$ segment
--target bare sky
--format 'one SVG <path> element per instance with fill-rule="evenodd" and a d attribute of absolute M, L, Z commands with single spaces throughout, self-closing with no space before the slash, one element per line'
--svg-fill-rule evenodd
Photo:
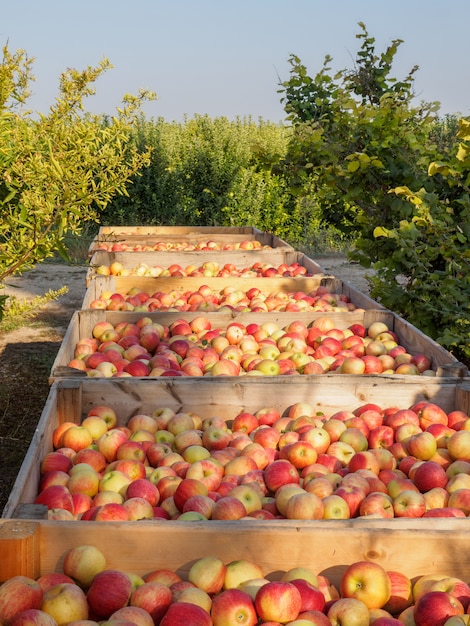
<path fill-rule="evenodd" d="M 445 3 L 417 0 L 396 0 L 392 3 L 382 0 L 212 0 L 83 0 L 15 0 L 4 4 L 0 16 L 0 42 L 8 44 L 10 51 L 22 48 L 35 60 L 36 81 L 31 106 L 36 111 L 45 112 L 56 96 L 59 75 L 68 67 L 83 69 L 107 57 L 114 67 L 97 82 L 97 95 L 87 102 L 87 109 L 96 113 L 113 113 L 125 92 L 136 93 L 139 88 L 149 88 L 158 93 L 158 101 L 145 106 L 147 116 L 179 121 L 196 113 L 233 118 L 246 115 L 276 122 L 285 119 L 277 83 L 289 77 L 289 54 L 298 55 L 312 76 L 319 71 L 327 54 L 333 57 L 332 69 L 352 68 L 356 52 L 360 47 L 358 22 L 364 22 L 371 37 L 376 38 L 376 52 L 380 54 L 393 39 L 403 39 L 392 75 L 402 79 L 415 64 L 420 66 L 414 82 L 418 100 L 440 101 L 442 114 L 455 113 L 470 115 L 470 2 L 466 0 L 449 0 Z"/>

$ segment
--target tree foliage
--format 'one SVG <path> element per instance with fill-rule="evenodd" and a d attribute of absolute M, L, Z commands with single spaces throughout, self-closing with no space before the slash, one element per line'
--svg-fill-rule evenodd
<path fill-rule="evenodd" d="M 167 122 L 163 119 L 151 120 L 140 119 L 132 136 L 136 146 L 150 146 L 152 150 L 149 163 L 134 181 L 129 197 L 115 197 L 102 215 L 102 220 L 109 224 L 131 223 L 228 226 L 233 225 L 249 225 L 281 235 L 298 233 L 300 211 L 296 211 L 296 202 L 289 190 L 281 165 L 286 153 L 290 129 L 281 125 L 248 118 L 230 120 L 224 117 L 211 118 L 206 115 L 197 115 L 182 122 Z"/>
<path fill-rule="evenodd" d="M 448 348 L 455 351 L 461 359 L 470 362 L 470 128 L 470 120 L 461 119 L 457 136 L 458 144 L 446 160 L 429 163 L 428 176 L 436 181 L 435 189 L 431 192 L 424 188 L 413 190 L 403 185 L 390 191 L 391 195 L 404 198 L 410 208 L 410 218 L 401 220 L 394 228 L 382 226 L 375 228 L 374 235 L 377 241 L 385 241 L 392 248 L 389 261 L 381 260 L 376 266 L 379 271 L 377 280 L 384 304 L 392 308 L 396 307 L 409 318 L 418 320 L 421 328 Z"/>
<path fill-rule="evenodd" d="M 67 69 L 60 78 L 59 93 L 49 112 L 35 117 L 25 109 L 30 93 L 30 85 L 33 78 L 31 61 L 23 50 L 12 54 L 5 45 L 0 70 L 0 285 L 10 275 L 23 272 L 60 250 L 64 255 L 63 238 L 68 232 L 79 234 L 85 222 L 95 220 L 114 195 L 127 193 L 126 187 L 130 179 L 149 161 L 150 152 L 147 148 L 140 151 L 130 145 L 130 131 L 140 112 L 141 102 L 155 97 L 151 92 L 141 91 L 137 96 L 125 94 L 121 107 L 116 109 L 116 115 L 106 121 L 85 112 L 84 99 L 94 94 L 94 82 L 112 66 L 106 58 L 96 67 L 89 67 L 82 71 Z"/>
<path fill-rule="evenodd" d="M 416 103 L 413 88 L 416 66 L 400 81 L 391 74 L 395 56 L 402 41 L 396 40 L 381 54 L 376 53 L 374 40 L 361 22 L 358 36 L 361 43 L 354 68 L 331 74 L 331 57 L 326 57 L 323 68 L 312 78 L 298 57 L 291 56 L 291 77 L 281 85 L 286 112 L 294 127 L 294 134 L 286 160 L 293 190 L 300 195 L 305 193 L 307 180 L 318 204 L 322 222 L 354 235 L 355 244 L 350 257 L 375 271 L 372 294 L 389 308 L 404 315 L 414 324 L 455 351 L 460 356 L 470 357 L 469 265 L 468 123 L 462 119 L 457 141 L 456 117 L 442 121 L 438 115 L 439 103 Z"/>

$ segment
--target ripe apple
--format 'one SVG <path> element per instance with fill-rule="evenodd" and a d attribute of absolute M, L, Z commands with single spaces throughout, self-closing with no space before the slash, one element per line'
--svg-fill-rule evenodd
<path fill-rule="evenodd" d="M 211 616 L 215 626 L 230 626 L 233 624 L 241 624 L 247 626 L 255 626 L 258 622 L 258 618 L 253 601 L 249 594 L 241 589 L 234 588 L 230 588 L 224 590 L 213 598 L 211 610 Z"/>
<path fill-rule="evenodd" d="M 222 497 L 216 501 L 212 510 L 212 520 L 237 520 L 247 516 L 247 511 L 242 501 L 238 498 L 227 495 Z"/>
<path fill-rule="evenodd" d="M 41 610 L 53 617 L 58 624 L 66 624 L 80 620 L 84 620 L 88 619 L 89 612 L 86 593 L 77 584 L 65 583 L 61 583 L 50 588 L 44 593 L 41 606 Z"/>
<path fill-rule="evenodd" d="M 371 492 L 365 496 L 364 500 L 360 503 L 359 514 L 361 516 L 367 516 L 371 515 L 376 517 L 378 516 L 384 518 L 392 518 L 395 516 L 393 506 L 393 500 L 388 494 L 380 492 Z"/>
<path fill-rule="evenodd" d="M 457 615 L 462 615 L 465 613 L 462 603 L 448 593 L 441 591 L 431 591 L 426 593 L 418 599 L 414 606 L 413 615 L 416 626 L 427 626 L 431 624 L 438 626 L 443 626 L 450 617 Z"/>
<path fill-rule="evenodd" d="M 229 493 L 230 497 L 238 498 L 244 506 L 247 514 L 249 514 L 262 508 L 262 493 L 259 489 L 256 483 L 245 483 L 234 486 Z"/>
<path fill-rule="evenodd" d="M 136 606 L 126 606 L 114 612 L 110 621 L 116 623 L 123 621 L 126 622 L 131 622 L 137 626 L 153 626 L 154 623 L 148 612 Z M 86 624 L 80 625 L 78 624 L 74 626 L 92 626 L 91 624 L 87 625 Z"/>
<path fill-rule="evenodd" d="M 326 603 L 325 597 L 320 589 L 305 579 L 300 578 L 298 579 L 292 579 L 290 582 L 299 590 L 301 597 L 301 605 L 300 612 L 304 612 L 310 610 L 323 611 Z"/>
<path fill-rule="evenodd" d="M 264 622 L 271 621 L 284 623 L 295 620 L 300 612 L 302 601 L 301 595 L 298 589 L 291 582 L 277 581 L 272 581 L 261 586 L 257 592 L 255 598 L 255 607 L 258 615 Z"/>
<path fill-rule="evenodd" d="M 434 488 L 447 486 L 448 478 L 445 469 L 437 463 L 433 461 L 425 461 L 419 465 L 413 475 L 413 480 L 418 488 L 423 493 L 429 491 Z"/>
<path fill-rule="evenodd" d="M 70 471 L 69 478 L 66 485 L 69 491 L 72 495 L 80 493 L 90 497 L 94 497 L 98 491 L 99 487 L 101 474 L 86 463 L 76 464 Z"/>
<path fill-rule="evenodd" d="M 125 495 L 126 498 L 131 498 L 136 497 L 145 498 L 152 506 L 156 506 L 159 503 L 160 495 L 156 486 L 151 481 L 146 478 L 139 478 L 132 481 L 127 487 Z"/>
<path fill-rule="evenodd" d="M 346 598 L 340 598 L 332 602 L 327 612 L 327 616 L 332 626 L 355 626 L 369 623 L 369 610 L 365 603 L 355 598 L 344 597 Z"/>
<path fill-rule="evenodd" d="M 395 517 L 406 517 L 415 518 L 422 517 L 426 511 L 426 501 L 423 494 L 417 491 L 409 489 L 410 490 L 405 490 L 398 494 L 393 500 L 393 508 Z"/>
<path fill-rule="evenodd" d="M 336 494 L 332 493 L 331 495 L 326 496 L 322 499 L 324 511 L 323 514 L 323 519 L 349 519 L 351 516 L 349 507 L 345 499 L 340 496 Z"/>
<path fill-rule="evenodd" d="M 92 612 L 99 620 L 107 620 L 114 612 L 128 604 L 132 593 L 132 582 L 129 576 L 120 570 L 108 569 L 97 574 L 93 579 L 87 593 L 88 603 Z"/>
<path fill-rule="evenodd" d="M 108 502 L 104 504 L 90 509 L 85 514 L 91 513 L 93 519 L 97 521 L 129 521 L 129 513 L 122 503 Z"/>
<path fill-rule="evenodd" d="M 279 487 L 286 484 L 300 484 L 300 476 L 298 471 L 291 462 L 285 459 L 278 459 L 270 463 L 265 469 L 265 482 L 268 489 L 272 493 L 276 492 Z"/>
<path fill-rule="evenodd" d="M 141 608 L 148 612 L 157 625 L 161 620 L 172 602 L 173 598 L 172 593 L 169 587 L 162 583 L 154 581 L 148 581 L 139 585 L 132 593 L 130 597 L 129 604 L 132 606 Z"/>
<path fill-rule="evenodd" d="M 209 613 L 204 609 L 197 605 L 186 602 L 176 602 L 171 605 L 160 623 L 160 626 L 188 626 L 189 623 L 192 626 L 213 626 L 213 621 Z"/>
<path fill-rule="evenodd" d="M 39 609 L 28 609 L 15 615 L 15 617 L 9 622 L 9 626 L 57 626 L 56 620 L 50 615 Z"/>
<path fill-rule="evenodd" d="M 97 448 L 105 457 L 108 463 L 115 460 L 119 446 L 129 438 L 126 432 L 117 428 L 111 428 L 97 440 Z"/>
<path fill-rule="evenodd" d="M 124 496 L 128 485 L 133 481 L 130 476 L 119 470 L 110 470 L 108 469 L 103 475 L 99 482 L 99 491 L 115 491 L 119 493 Z"/>
<path fill-rule="evenodd" d="M 369 609 L 376 608 L 382 608 L 390 598 L 391 592 L 391 583 L 386 571 L 383 567 L 376 563 L 368 561 L 359 561 L 349 565 L 343 573 L 340 582 L 340 593 L 343 598 L 354 598 L 363 602 Z"/>
<path fill-rule="evenodd" d="M 238 588 L 243 582 L 254 579 L 263 578 L 263 573 L 261 567 L 253 561 L 245 559 L 241 559 L 229 562 L 226 567 L 226 570 L 223 588 L 226 589 Z"/>
<path fill-rule="evenodd" d="M 197 559 L 190 567 L 188 574 L 188 581 L 209 594 L 216 594 L 222 590 L 224 583 L 227 566 L 221 559 L 215 556 L 208 556 Z"/>
<path fill-rule="evenodd" d="M 51 471 L 59 471 L 67 473 L 70 469 L 72 465 L 72 459 L 66 455 L 59 451 L 54 451 L 46 454 L 42 459 L 40 463 L 40 473 L 44 474 Z"/>
<path fill-rule="evenodd" d="M 89 447 L 93 441 L 92 435 L 88 429 L 79 425 L 74 425 L 65 430 L 61 438 L 61 447 L 70 448 L 76 452 L 82 449 Z"/>
<path fill-rule="evenodd" d="M 444 591 L 456 598 L 461 602 L 465 610 L 467 610 L 470 603 L 470 586 L 465 582 L 459 578 L 453 577 L 444 577 L 442 579 L 430 584 L 428 591 Z"/>
<path fill-rule="evenodd" d="M 413 456 L 417 459 L 425 461 L 431 459 L 437 451 L 437 442 L 433 435 L 429 432 L 426 431 L 420 432 L 413 435 L 406 440 L 406 448 L 409 454 Z"/>
<path fill-rule="evenodd" d="M 153 519 L 153 507 L 151 503 L 146 499 L 141 497 L 131 497 L 125 499 L 123 503 L 123 507 L 128 511 L 130 521 L 133 521 L 145 519 Z"/>
<path fill-rule="evenodd" d="M 288 519 L 302 519 L 307 520 L 322 519 L 324 514 L 324 506 L 322 501 L 319 497 L 312 493 L 306 492 L 294 494 L 288 500 L 286 505 L 285 516 Z"/>
<path fill-rule="evenodd" d="M 64 558 L 63 567 L 64 574 L 70 577 L 81 587 L 87 589 L 90 585 L 93 578 L 97 573 L 106 569 L 106 557 L 100 549 L 92 545 L 85 544 L 70 549 L 66 554 Z"/>
<path fill-rule="evenodd" d="M 62 509 L 73 513 L 73 502 L 72 495 L 65 485 L 51 485 L 38 494 L 35 499 L 35 504 L 44 504 L 49 510 L 54 509 Z"/>
<path fill-rule="evenodd" d="M 178 484 L 174 493 L 173 496 L 175 504 L 180 511 L 183 511 L 184 505 L 190 496 L 200 495 L 207 496 L 208 490 L 207 485 L 197 479 L 186 477 Z"/>
<path fill-rule="evenodd" d="M 43 590 L 39 583 L 32 578 L 19 575 L 11 578 L 4 582 L 0 587 L 0 623 L 5 624 L 9 624 L 15 616 L 23 611 L 30 609 L 41 609 L 43 594 Z"/>
<path fill-rule="evenodd" d="M 414 600 L 413 595 L 413 588 L 412 581 L 402 572 L 391 570 L 386 572 L 387 573 L 391 583 L 391 592 L 390 597 L 386 604 L 382 607 L 387 611 L 393 615 L 397 615 L 413 604 Z"/>
<path fill-rule="evenodd" d="M 470 430 L 458 430 L 457 432 L 450 436 L 447 442 L 447 449 L 449 453 L 453 460 L 466 459 L 470 459 Z"/>

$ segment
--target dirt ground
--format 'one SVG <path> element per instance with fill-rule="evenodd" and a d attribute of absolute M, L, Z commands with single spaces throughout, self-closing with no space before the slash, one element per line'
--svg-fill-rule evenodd
<path fill-rule="evenodd" d="M 25 298 L 29 299 L 66 286 L 69 291 L 56 301 L 49 303 L 26 327 L 0 335 L 0 512 L 5 505 L 29 445 L 49 392 L 48 376 L 64 335 L 74 311 L 80 309 L 86 291 L 85 280 L 87 266 L 69 266 L 61 264 L 44 263 L 22 276 L 8 280 L 4 293 L 13 294 L 19 299 Z M 324 271 L 351 284 L 364 293 L 368 293 L 367 272 L 358 265 L 348 263 L 345 257 L 314 257 Z"/>

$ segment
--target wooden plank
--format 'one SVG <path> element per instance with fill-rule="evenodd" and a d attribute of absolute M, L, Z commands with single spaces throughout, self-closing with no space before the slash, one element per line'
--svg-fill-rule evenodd
<path fill-rule="evenodd" d="M 39 530 L 37 525 L 31 522 L 15 521 L 14 523 L 0 524 L 0 583 L 19 574 L 35 579 L 40 576 L 40 568 L 41 552 Z"/>
<path fill-rule="evenodd" d="M 275 530 L 267 529 L 265 522 L 211 522 L 210 526 L 197 522 L 175 522 L 170 525 L 166 522 L 88 522 L 82 525 L 71 522 L 32 522 L 0 521 L 0 536 L 6 537 L 2 543 L 2 556 L 16 554 L 16 558 L 0 559 L 0 581 L 5 580 L 13 575 L 41 575 L 45 573 L 62 571 L 64 555 L 72 548 L 84 544 L 94 544 L 104 552 L 108 568 L 119 569 L 141 576 L 157 568 L 171 568 L 185 578 L 192 563 L 197 559 L 205 556 L 216 555 L 226 563 L 240 559 L 249 559 L 259 564 L 265 576 L 272 580 L 279 579 L 282 573 L 293 567 L 309 567 L 319 574 L 325 575 L 337 586 L 346 567 L 351 563 L 362 560 L 371 560 L 390 570 L 400 570 L 412 579 L 422 575 L 437 574 L 458 577 L 465 581 L 470 579 L 470 562 L 467 554 L 470 519 L 455 519 L 451 533 L 447 520 L 371 520 L 362 523 L 347 521 L 338 525 L 335 521 L 305 522 L 280 521 Z"/>

